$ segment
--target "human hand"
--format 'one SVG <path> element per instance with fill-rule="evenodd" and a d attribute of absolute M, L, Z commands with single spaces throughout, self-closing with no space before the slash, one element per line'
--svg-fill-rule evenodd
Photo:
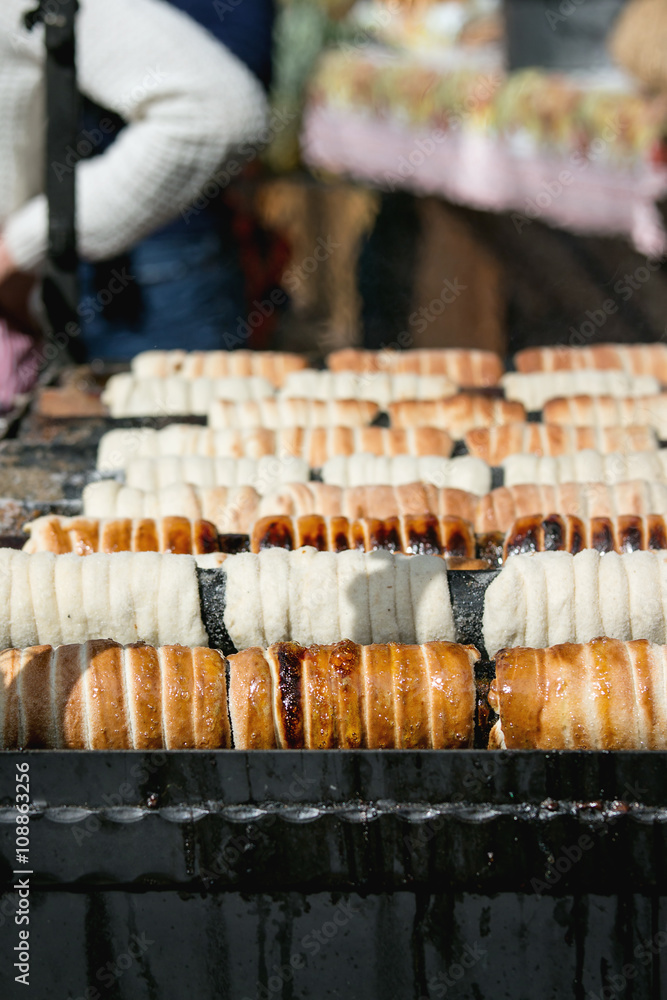
<path fill-rule="evenodd" d="M 12 274 L 16 272 L 16 265 L 1 235 L 0 238 L 0 283 L 1 283 Z"/>
<path fill-rule="evenodd" d="M 34 274 L 19 271 L 0 234 L 0 315 L 11 321 L 18 329 L 29 331 L 34 328 L 35 322 L 30 310 L 30 297 L 35 281 Z"/>

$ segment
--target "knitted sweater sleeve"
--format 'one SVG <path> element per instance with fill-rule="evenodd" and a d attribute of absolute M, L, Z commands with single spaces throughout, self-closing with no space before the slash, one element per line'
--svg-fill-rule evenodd
<path fill-rule="evenodd" d="M 258 142 L 266 123 L 266 102 L 262 88 L 245 65 L 190 18 L 159 0 L 81 0 L 77 23 L 78 78 L 81 91 L 97 103 L 121 114 L 129 124 L 104 154 L 76 164 L 78 237 L 80 256 L 90 260 L 104 259 L 122 252 L 187 207 L 233 149 Z M 47 207 L 44 195 L 36 196 L 7 218 L 2 237 L 20 269 L 32 269 L 44 258 L 47 244 Z M 50 164 L 51 169 L 62 169 L 62 165 Z"/>

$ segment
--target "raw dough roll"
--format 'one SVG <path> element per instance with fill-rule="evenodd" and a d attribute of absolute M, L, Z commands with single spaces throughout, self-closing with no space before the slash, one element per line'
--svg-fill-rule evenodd
<path fill-rule="evenodd" d="M 387 456 L 405 454 L 450 456 L 454 442 L 445 430 L 427 426 L 405 428 L 367 427 L 294 427 L 271 430 L 264 428 L 244 430 L 230 428 L 218 430 L 191 425 L 171 424 L 159 431 L 148 428 L 115 429 L 102 436 L 98 449 L 97 468 L 99 472 L 110 473 L 126 469 L 129 465 L 142 459 L 152 460 L 170 457 L 220 459 L 226 458 L 258 460 L 266 456 L 274 455 L 286 458 L 293 456 L 304 460 L 310 467 L 318 468 L 331 457 L 364 452 Z"/>
<path fill-rule="evenodd" d="M 322 475 L 324 483 L 346 487 L 378 485 L 400 486 L 416 482 L 430 483 L 440 488 L 452 487 L 482 496 L 491 488 L 491 470 L 482 460 L 469 456 L 463 456 L 450 459 L 431 456 L 422 458 L 407 455 L 394 458 L 379 458 L 373 455 L 359 454 L 351 456 L 332 459 L 323 466 Z"/>
<path fill-rule="evenodd" d="M 225 562 L 226 584 L 225 626 L 236 649 L 269 644 L 288 627 L 287 639 L 296 642 L 319 642 L 322 637 L 335 635 L 354 640 L 375 641 L 394 636 L 410 642 L 454 640 L 455 632 L 445 562 L 437 556 L 402 556 L 380 551 L 367 553 L 351 550 L 335 554 L 304 547 L 277 558 L 270 550 L 228 556 Z M 268 564 L 274 587 L 262 586 Z M 289 604 L 287 615 L 284 610 L 286 599 Z"/>
<path fill-rule="evenodd" d="M 83 512 L 85 517 L 110 518 L 120 517 L 137 518 L 184 517 L 192 521 L 203 520 L 213 523 L 220 533 L 248 533 L 251 525 L 257 517 L 260 498 L 256 490 L 251 486 L 202 488 L 185 483 L 175 484 L 154 492 L 123 486 L 115 480 L 104 480 L 86 485 L 83 491 Z"/>
<path fill-rule="evenodd" d="M 132 459 L 125 470 L 126 485 L 131 488 L 156 492 L 175 483 L 187 483 L 204 488 L 252 486 L 261 495 L 274 490 L 287 482 L 307 482 L 309 478 L 309 469 L 306 462 L 293 456 L 281 458 L 277 456 L 265 456 L 259 460 L 224 458 L 213 459 L 201 456 L 163 456 L 156 458 Z"/>
<path fill-rule="evenodd" d="M 421 644 L 358 645 L 348 640 L 328 645 L 305 647 L 291 643 L 275 643 L 267 649 L 251 648 L 229 657 L 229 704 L 235 748 L 244 749 L 438 749 L 471 747 L 473 743 L 475 698 L 474 665 L 480 655 L 474 647 L 445 642 L 432 642 Z"/>
<path fill-rule="evenodd" d="M 189 424 L 173 423 L 160 430 L 149 428 L 118 428 L 107 432 L 100 440 L 97 456 L 97 471 L 108 473 L 125 469 L 132 459 L 166 456 L 191 456 L 247 458 L 258 459 L 265 455 L 276 454 L 276 436 L 273 431 L 263 428 L 246 431 L 237 429 L 225 429 L 221 430 Z"/>
<path fill-rule="evenodd" d="M 10 549 L 0 549 L 0 577 L 4 601 L 0 607 L 0 648 L 12 646 L 18 648 L 47 643 L 51 645 L 81 641 L 84 634 L 86 639 L 111 638 L 118 642 L 145 641 L 154 644 L 182 643 L 189 645 L 207 645 L 208 639 L 201 618 L 195 560 L 192 556 L 143 552 L 137 553 L 94 554 L 81 558 L 75 554 L 55 555 L 48 552 L 28 553 Z"/>
<path fill-rule="evenodd" d="M 607 637 L 595 639 L 585 644 L 563 644 L 544 649 L 515 648 L 503 650 L 496 658 L 496 675 L 489 692 L 489 702 L 500 716 L 490 736 L 489 748 L 561 750 L 667 750 L 667 703 L 664 695 L 667 685 L 667 651 L 664 646 L 643 640 L 626 642 Z"/>
<path fill-rule="evenodd" d="M 591 369 L 550 372 L 540 372 L 528 374 L 517 372 L 506 373 L 501 380 L 506 398 L 521 402 L 528 411 L 540 411 L 547 401 L 559 397 L 586 394 L 601 396 L 608 395 L 618 397 L 651 395 L 659 392 L 659 381 L 651 375 L 631 375 L 621 371 L 604 371 Z"/>
<path fill-rule="evenodd" d="M 523 484 L 535 484 L 554 485 L 567 482 L 595 482 L 615 484 L 635 479 L 644 479 L 652 481 L 662 481 L 666 480 L 667 449 L 623 454 L 616 452 L 604 455 L 594 450 L 584 450 L 554 457 L 520 454 L 511 455 L 502 462 L 505 487 Z"/>
<path fill-rule="evenodd" d="M 381 372 L 362 374 L 350 372 L 338 372 L 309 370 L 292 373 L 288 376 L 281 391 L 282 398 L 315 399 L 325 401 L 339 399 L 355 399 L 372 401 L 385 410 L 393 402 L 406 399 L 437 399 L 455 394 L 457 386 L 444 375 L 389 374 Z"/>
<path fill-rule="evenodd" d="M 0 748 L 5 749 L 86 749 L 91 750 L 218 749 L 232 746 L 228 715 L 224 658 L 217 650 L 168 645 L 157 649 L 143 643 L 123 646 L 107 639 L 54 647 L 46 644 L 21 649 L 11 648 L 0 651 Z"/>
<path fill-rule="evenodd" d="M 138 379 L 131 373 L 120 373 L 109 378 L 100 399 L 108 408 L 112 418 L 149 416 L 194 415 L 205 416 L 214 400 L 219 399 L 234 401 L 254 400 L 273 395 L 275 387 L 267 380 L 259 377 L 214 379 L 208 378 L 185 379 L 178 376 Z"/>
<path fill-rule="evenodd" d="M 624 641 L 641 638 L 660 643 L 665 642 L 665 562 L 667 555 L 663 552 L 605 553 L 585 549 L 575 556 L 562 552 L 547 552 L 510 557 L 486 592 L 483 625 L 486 649 L 491 656 L 504 647 L 529 645 L 539 647 L 552 645 L 554 641 L 588 641 L 596 631 Z M 567 599 L 557 598 L 562 609 L 556 618 L 553 613 L 553 593 L 564 595 L 572 592 L 572 572 L 574 576 L 574 605 L 567 629 Z"/>

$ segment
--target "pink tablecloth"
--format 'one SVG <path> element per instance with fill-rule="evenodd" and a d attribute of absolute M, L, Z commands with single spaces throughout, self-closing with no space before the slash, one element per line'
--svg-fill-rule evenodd
<path fill-rule="evenodd" d="M 577 154 L 559 156 L 542 153 L 516 153 L 505 140 L 468 129 L 448 133 L 424 131 L 360 113 L 313 104 L 306 111 L 302 139 L 303 157 L 310 166 L 350 176 L 390 190 L 401 188 L 420 194 L 432 194 L 482 210 L 510 212 L 519 232 L 535 219 L 578 233 L 627 236 L 641 253 L 658 257 L 667 251 L 667 237 L 655 201 L 667 195 L 667 166 L 646 162 L 626 168 L 586 159 Z"/>

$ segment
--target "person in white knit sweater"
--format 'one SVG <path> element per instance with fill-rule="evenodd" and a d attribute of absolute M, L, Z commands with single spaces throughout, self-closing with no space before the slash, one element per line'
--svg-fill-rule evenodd
<path fill-rule="evenodd" d="M 67 164 L 50 164 L 51 170 L 77 170 L 77 223 L 79 251 L 85 261 L 112 259 L 173 218 L 194 199 L 224 160 L 240 145 L 257 142 L 266 123 L 267 103 L 260 82 L 240 60 L 185 14 L 161 0 L 81 0 L 76 24 L 78 85 L 83 95 L 102 107 L 118 113 L 127 123 L 115 142 L 99 156 L 83 159 L 92 144 L 88 133 L 83 133 Z M 47 247 L 47 207 L 44 193 L 44 39 L 41 25 L 30 32 L 23 25 L 23 15 L 35 5 L 29 0 L 1 0 L 0 5 L 0 283 L 14 272 L 38 271 Z"/>

